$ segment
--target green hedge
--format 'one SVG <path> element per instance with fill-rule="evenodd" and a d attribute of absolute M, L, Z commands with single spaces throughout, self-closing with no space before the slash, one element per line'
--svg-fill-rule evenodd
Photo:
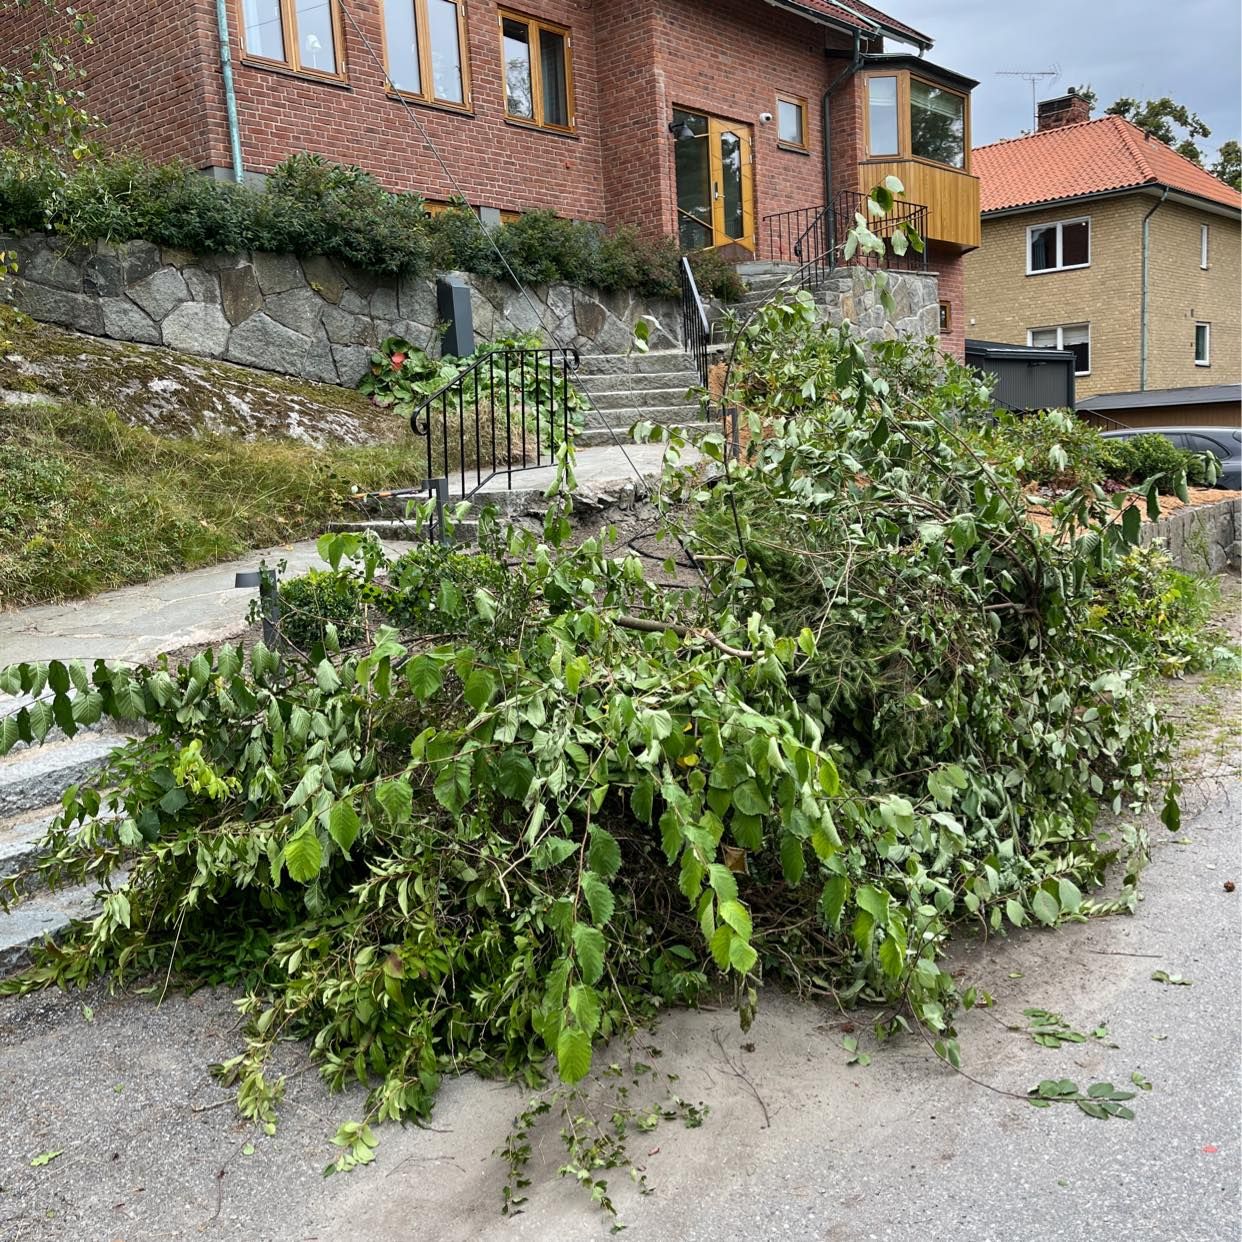
<path fill-rule="evenodd" d="M 646 296 L 677 297 L 679 252 L 671 239 L 653 242 L 626 228 L 608 234 L 599 225 L 569 221 L 548 212 L 533 211 L 492 231 L 493 247 L 466 206 L 430 215 L 419 195 L 388 192 L 371 174 L 308 154 L 294 155 L 275 170 L 262 189 L 215 181 L 182 163 L 155 164 L 134 155 L 111 155 L 65 173 L 8 152 L 0 153 L 0 230 L 52 230 L 79 242 L 143 240 L 206 254 L 255 250 L 334 257 L 383 276 L 459 270 L 503 279 L 511 272 L 523 283 L 567 282 L 611 291 L 630 290 Z M 745 292 L 733 269 L 710 252 L 691 256 L 704 293 L 731 301 Z"/>

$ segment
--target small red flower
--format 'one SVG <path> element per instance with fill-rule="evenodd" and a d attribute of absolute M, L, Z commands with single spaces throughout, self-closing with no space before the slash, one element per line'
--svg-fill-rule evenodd
<path fill-rule="evenodd" d="M 406 360 L 407 356 L 404 352 L 399 352 L 391 355 L 391 363 L 393 371 L 399 371 Z"/>

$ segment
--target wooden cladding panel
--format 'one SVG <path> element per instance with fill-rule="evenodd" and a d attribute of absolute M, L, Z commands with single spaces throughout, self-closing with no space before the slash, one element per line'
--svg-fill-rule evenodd
<path fill-rule="evenodd" d="M 864 193 L 890 176 L 896 176 L 905 187 L 905 201 L 928 206 L 928 239 L 972 249 L 978 247 L 981 241 L 979 181 L 977 177 L 952 168 L 917 159 L 864 161 L 860 166 L 860 188 Z"/>

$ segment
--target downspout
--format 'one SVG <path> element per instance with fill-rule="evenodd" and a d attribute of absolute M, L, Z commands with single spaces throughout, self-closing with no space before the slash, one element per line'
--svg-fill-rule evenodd
<path fill-rule="evenodd" d="M 1149 343 L 1149 286 L 1150 220 L 1164 203 L 1171 189 L 1166 186 L 1161 197 L 1145 214 L 1142 221 L 1141 266 L 1140 362 L 1140 391 L 1147 391 Z"/>
<path fill-rule="evenodd" d="M 833 173 L 831 143 L 831 97 L 838 88 L 863 65 L 864 61 L 861 51 L 861 31 L 856 29 L 854 33 L 854 46 L 851 61 L 835 80 L 829 84 L 823 96 L 822 103 L 824 138 L 824 205 L 826 209 L 831 205 L 833 194 Z"/>
<path fill-rule="evenodd" d="M 239 184 L 244 181 L 244 168 L 233 74 L 226 0 L 216 0 L 216 11 L 223 82 L 234 180 Z"/>

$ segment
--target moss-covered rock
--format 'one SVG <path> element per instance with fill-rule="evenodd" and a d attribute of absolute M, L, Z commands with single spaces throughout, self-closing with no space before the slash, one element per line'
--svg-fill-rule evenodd
<path fill-rule="evenodd" d="M 0 308 L 0 401 L 15 402 L 11 394 L 38 394 L 53 402 L 94 405 L 114 411 L 124 422 L 166 435 L 224 434 L 245 438 L 289 437 L 319 446 L 399 442 L 410 435 L 407 425 L 354 391 L 147 346 L 111 341 L 38 323 L 7 308 Z"/>

